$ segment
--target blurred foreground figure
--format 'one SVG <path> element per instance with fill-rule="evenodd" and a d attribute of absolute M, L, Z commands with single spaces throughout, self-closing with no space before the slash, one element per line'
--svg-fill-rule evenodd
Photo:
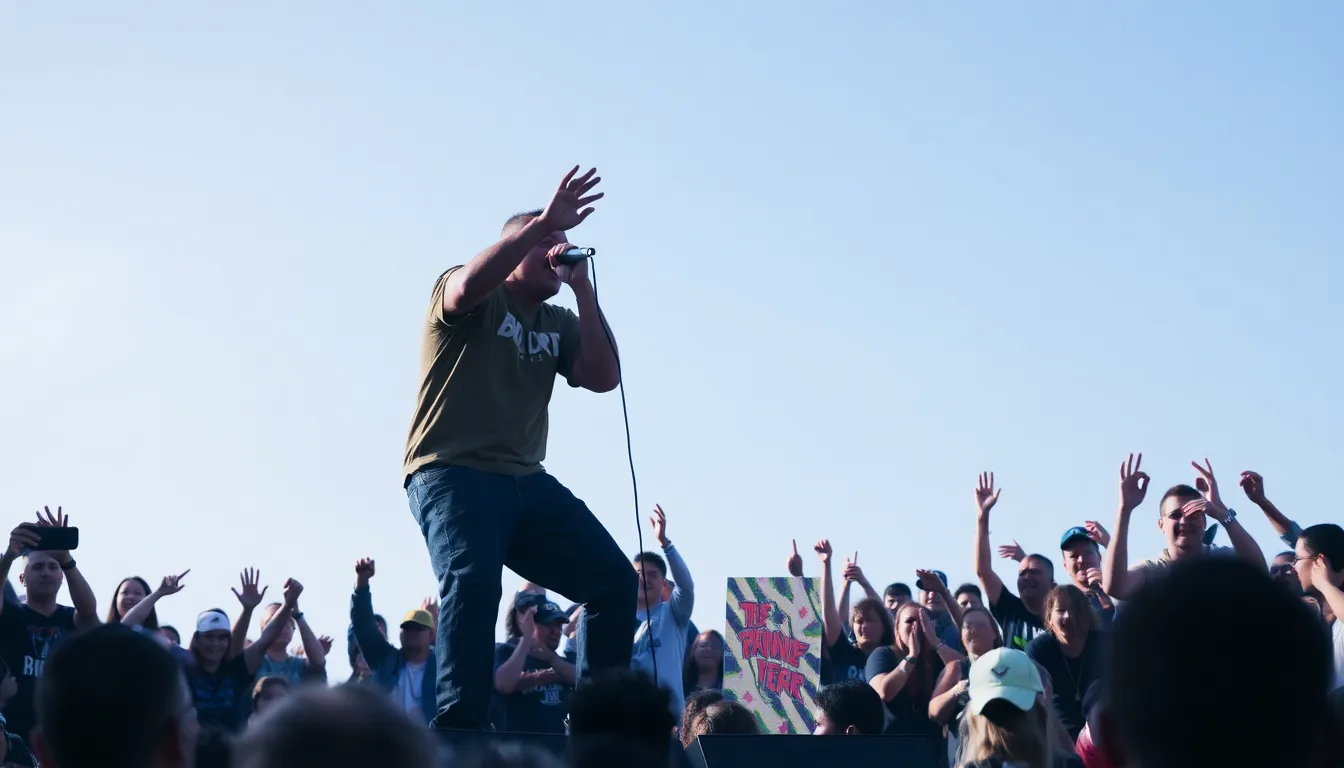
<path fill-rule="evenodd" d="M 37 689 L 36 709 L 39 725 L 34 731 L 35 746 L 41 765 L 51 768 L 193 768 L 199 731 L 196 713 L 183 671 L 175 658 L 152 636 L 119 624 L 107 624 L 65 639 L 47 661 Z"/>
<path fill-rule="evenodd" d="M 1107 677 L 1109 688 L 1101 719 L 1103 747 L 1113 764 L 1143 768 L 1185 768 L 1189 766 L 1270 766 L 1292 768 L 1312 766 L 1326 742 L 1332 673 L 1329 643 L 1320 621 L 1301 601 L 1270 579 L 1266 570 L 1232 558 L 1205 557 L 1172 563 L 1168 578 L 1140 592 L 1116 617 Z M 1247 631 L 1252 628 L 1263 628 L 1249 646 Z"/>
<path fill-rule="evenodd" d="M 236 745 L 233 768 L 292 768 L 296 766 L 321 766 L 325 768 L 369 768 L 424 768 L 435 765 L 436 746 L 428 730 L 412 721 L 383 695 L 365 686 L 343 686 L 335 688 L 316 688 L 301 690 L 287 697 L 255 722 Z"/>

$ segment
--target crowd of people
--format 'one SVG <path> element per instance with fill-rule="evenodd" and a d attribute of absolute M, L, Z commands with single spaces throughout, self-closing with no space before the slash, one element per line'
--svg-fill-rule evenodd
<path fill-rule="evenodd" d="M 992 473 L 981 476 L 974 492 L 975 534 L 971 555 L 978 583 L 951 585 L 943 571 L 918 569 L 913 587 L 893 582 L 879 593 L 852 558 L 837 566 L 830 541 L 816 542 L 823 633 L 819 690 L 814 702 L 816 735 L 899 736 L 927 741 L 933 765 L 986 767 L 1239 765 L 1320 766 L 1341 764 L 1339 723 L 1344 657 L 1344 528 L 1328 522 L 1302 528 L 1269 501 L 1261 475 L 1242 472 L 1239 486 L 1280 535 L 1286 548 L 1268 559 L 1225 502 L 1210 463 L 1195 463 L 1195 483 L 1171 486 L 1155 506 L 1165 546 L 1156 558 L 1130 563 L 1130 521 L 1148 497 L 1141 456 L 1132 456 L 1120 467 L 1118 510 L 1109 531 L 1097 520 L 1064 521 L 1058 560 L 1004 541 L 996 555 L 1019 562 L 1015 590 L 995 573 L 989 521 L 1001 495 Z M 104 612 L 71 552 L 40 549 L 45 530 L 68 525 L 60 509 L 14 528 L 0 565 L 4 578 L 21 561 L 18 585 L 0 605 L 1 766 L 345 765 L 419 766 L 485 758 L 442 754 L 433 734 L 439 605 L 429 599 L 391 625 L 374 610 L 375 560 L 355 562 L 346 647 L 353 673 L 333 686 L 324 669 L 335 642 L 308 625 L 300 605 L 304 586 L 291 577 L 271 604 L 255 570 L 240 573 L 235 614 L 213 607 L 200 613 L 189 636 L 158 622 L 155 605 L 181 591 L 185 574 L 165 575 L 155 587 L 136 575 L 119 581 Z M 494 731 L 568 735 L 572 765 L 666 765 L 699 736 L 762 733 L 760 717 L 723 689 L 724 636 L 690 621 L 696 598 L 693 569 L 668 536 L 668 516 L 657 507 L 650 522 L 659 548 L 630 558 L 638 583 L 629 671 L 583 679 L 576 664 L 576 629 L 585 606 L 557 604 L 545 584 L 526 584 L 503 607 L 507 639 L 495 647 L 488 718 Z M 487 764 L 550 765 L 555 758 L 526 748 L 493 747 Z M 785 565 L 793 576 L 807 575 L 796 544 Z M 1229 548 L 1213 543 L 1218 529 L 1227 533 Z M 63 584 L 73 605 L 57 604 Z"/>

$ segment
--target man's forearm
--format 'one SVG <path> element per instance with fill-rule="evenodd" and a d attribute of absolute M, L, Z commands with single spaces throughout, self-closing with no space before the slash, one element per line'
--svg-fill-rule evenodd
<path fill-rule="evenodd" d="M 304 618 L 300 617 L 296 621 L 308 667 L 325 667 L 325 651 L 321 643 Z"/>
<path fill-rule="evenodd" d="M 1263 570 L 1269 569 L 1262 550 L 1253 538 L 1237 520 L 1230 524 L 1224 523 L 1224 528 L 1227 532 L 1235 551 L 1240 558 Z"/>
<path fill-rule="evenodd" d="M 72 603 L 80 622 L 86 627 L 100 623 L 97 617 L 97 597 L 77 566 L 66 571 L 66 579 Z"/>
<path fill-rule="evenodd" d="M 448 312 L 463 312 L 473 309 L 502 284 L 509 275 L 516 269 L 528 252 L 550 233 L 546 225 L 538 217 L 486 248 L 460 269 L 448 277 L 449 284 L 444 288 L 444 309 Z"/>
<path fill-rule="evenodd" d="M 494 687 L 499 692 L 506 695 L 513 693 L 516 689 L 520 679 L 525 670 L 526 660 L 532 650 L 533 646 L 529 636 L 522 636 L 515 647 L 513 652 L 507 660 L 496 669 L 493 678 Z"/>
<path fill-rule="evenodd" d="M 232 658 L 242 653 L 247 648 L 247 636 L 254 608 L 243 606 L 241 613 L 233 625 L 231 632 L 230 646 L 228 650 L 228 657 Z"/>
<path fill-rule="evenodd" d="M 601 391 L 609 391 L 619 384 L 620 373 L 617 357 L 618 351 L 615 347 L 614 334 L 609 335 L 610 329 L 597 303 L 596 294 L 590 282 L 581 282 L 573 287 L 578 307 L 580 344 L 579 355 L 586 380 L 584 384 Z"/>
<path fill-rule="evenodd" d="M 1118 513 L 1111 540 L 1111 546 L 1106 549 L 1102 564 L 1102 588 L 1106 594 L 1123 600 L 1131 596 L 1128 582 L 1132 579 L 1128 569 L 1127 538 L 1131 513 L 1121 509 Z"/>
<path fill-rule="evenodd" d="M 576 682 L 576 667 L 562 656 L 558 655 L 551 660 L 551 668 L 563 683 L 569 685 L 574 685 Z"/>

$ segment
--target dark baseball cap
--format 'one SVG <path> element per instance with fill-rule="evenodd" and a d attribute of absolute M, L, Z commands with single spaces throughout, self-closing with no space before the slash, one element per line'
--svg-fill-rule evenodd
<path fill-rule="evenodd" d="M 948 583 L 947 575 L 943 572 L 938 570 L 933 570 L 932 573 L 936 575 L 942 582 L 945 587 Z M 922 579 L 916 581 L 916 588 L 921 590 L 928 591 L 930 587 L 926 587 Z"/>
<path fill-rule="evenodd" d="M 514 610 L 524 610 L 530 607 L 539 607 L 547 603 L 548 599 L 546 595 L 534 592 L 523 591 L 516 594 L 514 599 L 513 606 Z"/>
<path fill-rule="evenodd" d="M 1075 541 L 1080 539 L 1095 542 L 1095 541 L 1084 527 L 1079 526 L 1075 526 L 1066 530 L 1061 538 L 1060 545 L 1061 551 Z"/>
<path fill-rule="evenodd" d="M 567 613 L 555 603 L 546 601 L 539 605 L 533 617 L 535 623 L 544 625 L 559 622 L 565 622 L 569 619 Z"/>

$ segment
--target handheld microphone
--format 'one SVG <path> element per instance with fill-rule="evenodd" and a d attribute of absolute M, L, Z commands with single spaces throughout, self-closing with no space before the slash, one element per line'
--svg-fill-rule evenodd
<path fill-rule="evenodd" d="M 594 256 L 596 252 L 594 248 L 580 248 L 576 247 L 567 250 L 557 256 L 555 260 L 557 264 L 568 265 L 576 264 L 590 257 Z"/>

